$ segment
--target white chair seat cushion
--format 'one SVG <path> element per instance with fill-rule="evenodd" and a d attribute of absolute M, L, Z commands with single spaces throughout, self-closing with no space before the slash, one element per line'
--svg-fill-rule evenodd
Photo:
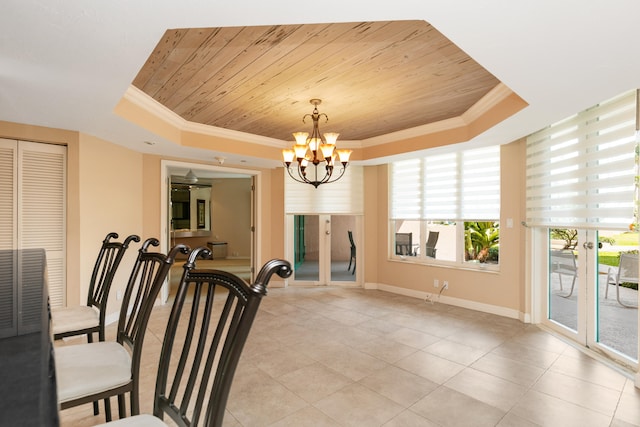
<path fill-rule="evenodd" d="M 57 334 L 66 332 L 82 330 L 99 326 L 99 314 L 97 310 L 88 306 L 82 306 L 75 306 L 60 308 L 54 308 L 51 313 L 52 321 L 52 330 L 53 334 Z"/>
<path fill-rule="evenodd" d="M 115 388 L 127 384 L 131 381 L 131 358 L 128 351 L 120 344 L 116 342 L 100 342 L 56 347 L 54 355 L 56 370 L 56 377 L 58 392 L 58 399 L 61 403 Z"/>
<path fill-rule="evenodd" d="M 93 427 L 167 427 L 167 424 L 158 418 L 151 415 L 144 414 L 134 416 L 125 418 L 110 422 L 106 424 L 102 424 Z"/>

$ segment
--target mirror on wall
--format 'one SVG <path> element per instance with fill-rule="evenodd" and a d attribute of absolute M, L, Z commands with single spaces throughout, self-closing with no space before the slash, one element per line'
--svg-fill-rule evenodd
<path fill-rule="evenodd" d="M 171 183 L 171 228 L 176 237 L 210 236 L 211 227 L 211 185 L 197 184 Z"/>

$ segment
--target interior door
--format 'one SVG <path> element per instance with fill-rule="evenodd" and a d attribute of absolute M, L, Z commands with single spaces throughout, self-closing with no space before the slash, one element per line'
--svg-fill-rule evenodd
<path fill-rule="evenodd" d="M 358 255 L 357 250 L 359 238 L 358 223 L 357 217 L 353 215 L 304 215 L 300 214 L 288 216 L 291 239 L 290 244 L 292 251 L 289 258 L 294 261 L 294 273 L 290 283 L 297 285 L 352 285 L 357 282 L 358 274 Z M 353 246 L 349 237 L 349 231 L 353 241 Z"/>
<path fill-rule="evenodd" d="M 613 230 L 585 230 L 560 228 L 548 230 L 548 276 L 546 297 L 546 324 L 583 345 L 605 354 L 629 366 L 637 366 L 638 360 L 638 262 L 638 234 Z M 626 269 L 621 260 L 636 260 L 624 275 L 617 274 Z"/>

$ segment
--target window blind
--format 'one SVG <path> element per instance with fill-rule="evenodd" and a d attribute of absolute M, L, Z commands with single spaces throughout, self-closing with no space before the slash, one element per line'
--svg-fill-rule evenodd
<path fill-rule="evenodd" d="M 636 91 L 630 91 L 559 122 L 527 137 L 526 182 L 526 201 L 527 223 L 532 226 L 545 226 L 579 228 L 627 228 L 633 221 L 633 212 L 635 185 L 635 135 Z"/>
<path fill-rule="evenodd" d="M 500 215 L 500 146 L 491 146 L 482 148 L 429 156 L 423 158 L 400 161 L 391 164 L 390 173 L 391 219 L 456 220 L 498 220 Z"/>
<path fill-rule="evenodd" d="M 349 165 L 342 178 L 335 182 L 321 185 L 316 189 L 312 185 L 295 182 L 287 173 L 283 168 L 285 176 L 285 213 L 290 214 L 362 214 L 364 210 L 364 202 L 363 193 L 364 189 L 363 168 L 359 166 Z"/>
<path fill-rule="evenodd" d="M 422 176 L 422 168 L 421 159 L 409 159 L 411 160 L 398 161 L 391 164 L 390 169 L 392 178 L 390 187 L 392 196 L 391 211 L 391 219 L 421 219 L 422 179 L 415 179 Z"/>

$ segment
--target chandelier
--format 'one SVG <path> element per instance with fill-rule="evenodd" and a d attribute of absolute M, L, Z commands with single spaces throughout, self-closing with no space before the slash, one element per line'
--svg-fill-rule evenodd
<path fill-rule="evenodd" d="M 351 150 L 336 150 L 336 143 L 339 133 L 328 133 L 320 134 L 318 121 L 323 116 L 326 124 L 328 117 L 325 113 L 319 113 L 317 108 L 321 103 L 321 99 L 311 99 L 310 103 L 315 106 L 312 114 L 306 114 L 303 118 L 303 124 L 307 117 L 311 117 L 314 125 L 310 136 L 308 132 L 298 132 L 292 133 L 296 141 L 292 149 L 286 149 L 282 150 L 285 166 L 288 173 L 295 181 L 312 185 L 316 188 L 322 184 L 335 182 L 343 176 L 349 161 Z M 339 161 L 339 171 L 334 174 L 337 161 Z"/>

